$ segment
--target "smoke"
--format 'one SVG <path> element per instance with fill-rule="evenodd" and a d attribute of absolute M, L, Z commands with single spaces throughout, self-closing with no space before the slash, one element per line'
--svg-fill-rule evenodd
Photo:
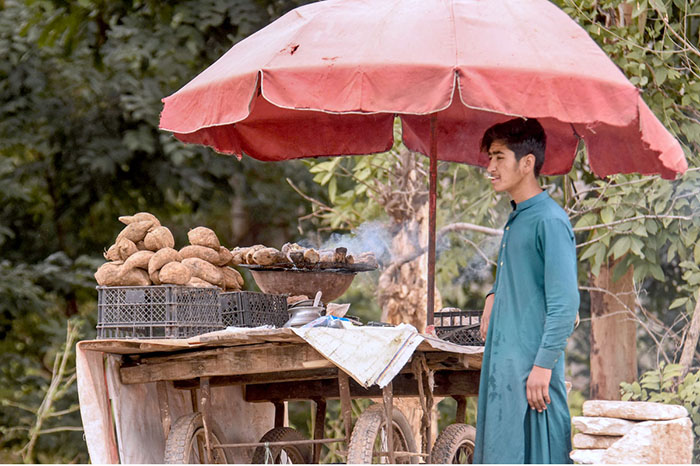
<path fill-rule="evenodd" d="M 456 237 L 447 235 L 441 238 L 436 245 L 438 266 L 441 254 L 458 254 L 466 259 L 466 264 L 460 266 L 460 274 L 452 280 L 454 285 L 460 284 L 468 287 L 473 282 L 491 281 L 492 273 L 499 251 L 501 236 L 487 236 L 477 233 L 465 232 Z"/>
<path fill-rule="evenodd" d="M 339 247 L 343 247 L 347 248 L 349 254 L 358 255 L 364 252 L 372 252 L 379 262 L 390 262 L 392 257 L 391 248 L 392 236 L 386 224 L 380 221 L 371 221 L 363 224 L 349 234 L 342 235 L 337 233 L 332 234 L 328 240 L 321 247 L 321 249 L 334 249 Z"/>

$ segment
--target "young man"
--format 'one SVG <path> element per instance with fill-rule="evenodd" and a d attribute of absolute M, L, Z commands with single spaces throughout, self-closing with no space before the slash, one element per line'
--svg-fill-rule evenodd
<path fill-rule="evenodd" d="M 506 224 L 499 251 L 495 283 L 485 302 L 480 332 L 486 343 L 481 370 L 474 463 L 571 463 L 570 421 L 564 377 L 564 351 L 567 339 L 572 332 L 579 305 L 575 243 L 573 232 L 567 214 L 539 186 L 537 177 L 544 162 L 546 135 L 538 120 L 517 118 L 494 126 L 485 132 L 480 148 L 489 155 L 488 171 L 493 188 L 498 192 L 508 192 L 512 200 L 513 210 Z"/>

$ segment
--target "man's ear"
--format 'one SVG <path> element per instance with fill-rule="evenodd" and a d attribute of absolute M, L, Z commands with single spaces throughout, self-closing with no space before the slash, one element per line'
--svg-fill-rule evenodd
<path fill-rule="evenodd" d="M 521 161 L 522 167 L 528 171 L 532 171 L 534 175 L 535 162 L 536 160 L 534 155 L 530 153 L 521 158 Z"/>

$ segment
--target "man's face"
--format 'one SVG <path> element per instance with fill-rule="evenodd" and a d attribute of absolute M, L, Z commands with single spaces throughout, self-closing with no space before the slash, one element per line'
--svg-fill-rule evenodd
<path fill-rule="evenodd" d="M 500 141 L 494 141 L 491 145 L 488 152 L 489 162 L 487 170 L 491 177 L 491 182 L 493 187 L 496 192 L 501 192 L 505 191 L 511 193 L 523 184 L 528 171 L 525 166 L 526 160 L 530 155 L 523 157 L 519 160 L 516 160 L 514 152 L 507 148 L 507 146 Z"/>

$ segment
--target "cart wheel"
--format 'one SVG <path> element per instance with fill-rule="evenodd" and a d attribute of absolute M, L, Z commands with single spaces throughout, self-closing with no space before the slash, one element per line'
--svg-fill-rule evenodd
<path fill-rule="evenodd" d="M 359 417 L 353 430 L 348 450 L 347 464 L 372 463 L 389 463 L 389 457 L 381 454 L 387 452 L 387 431 L 384 419 L 384 406 L 380 404 L 372 404 Z M 392 429 L 394 451 L 417 452 L 416 446 L 409 423 L 405 417 L 396 407 L 392 411 L 393 416 Z M 394 459 L 399 464 L 418 463 L 418 456 L 402 456 Z"/>
<path fill-rule="evenodd" d="M 172 427 L 166 442 L 164 463 L 169 464 L 204 464 L 208 462 L 205 454 L 206 444 L 205 433 L 201 413 L 192 413 L 179 418 Z M 226 464 L 227 460 L 224 449 L 218 448 L 212 448 L 213 463 L 220 464 Z M 218 430 L 213 427 L 209 429 L 210 433 L 210 442 L 214 445 L 222 444 L 219 439 L 223 439 Z"/>
<path fill-rule="evenodd" d="M 469 425 L 456 423 L 448 426 L 441 433 L 436 440 L 431 453 L 430 463 L 437 464 L 471 464 L 473 460 L 476 432 L 475 428 Z"/>
<path fill-rule="evenodd" d="M 310 445 L 292 445 L 282 446 L 278 445 L 268 447 L 260 446 L 255 449 L 252 460 L 253 464 L 308 464 L 312 462 L 312 455 Z M 260 440 L 260 442 L 281 442 L 307 440 L 303 435 L 293 428 L 287 427 L 279 427 L 268 431 Z"/>

